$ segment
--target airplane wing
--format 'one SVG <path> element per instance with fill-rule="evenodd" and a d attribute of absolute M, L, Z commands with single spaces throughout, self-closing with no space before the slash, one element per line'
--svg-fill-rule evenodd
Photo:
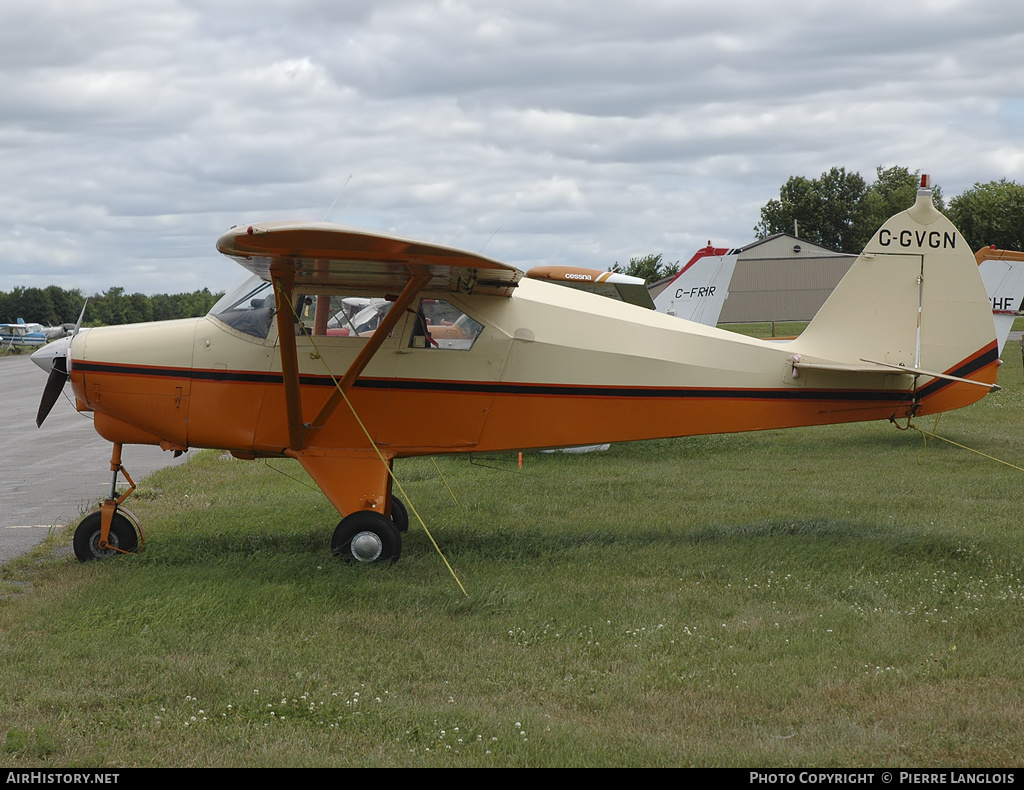
<path fill-rule="evenodd" d="M 525 276 L 531 279 L 546 280 L 577 289 L 596 293 L 649 309 L 654 309 L 654 303 L 643 279 L 621 273 L 597 270 L 579 267 L 555 266 L 539 266 L 530 269 Z"/>
<path fill-rule="evenodd" d="M 268 282 L 272 277 L 271 272 L 294 271 L 296 286 L 336 287 L 353 290 L 401 291 L 413 274 L 429 277 L 422 289 L 509 297 L 523 273 L 513 266 L 463 250 L 327 223 L 268 222 L 244 226 L 236 226 L 220 237 L 216 248 Z"/>
<path fill-rule="evenodd" d="M 279 349 L 285 395 L 290 452 L 299 452 L 307 445 L 311 434 L 323 426 L 402 316 L 423 290 L 510 297 L 523 273 L 516 268 L 471 252 L 328 223 L 271 222 L 233 227 L 218 239 L 217 249 L 263 279 L 275 283 Z M 294 326 L 294 293 L 348 293 L 358 289 L 387 294 L 394 304 L 344 373 L 335 390 L 310 424 L 304 422 Z"/>

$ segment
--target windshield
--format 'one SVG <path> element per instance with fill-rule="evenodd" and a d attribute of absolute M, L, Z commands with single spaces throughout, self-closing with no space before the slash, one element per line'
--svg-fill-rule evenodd
<path fill-rule="evenodd" d="M 275 310 L 275 303 L 272 284 L 253 275 L 235 289 L 224 296 L 211 309 L 209 316 L 214 317 L 235 329 L 249 335 L 263 339 L 267 338 Z"/>

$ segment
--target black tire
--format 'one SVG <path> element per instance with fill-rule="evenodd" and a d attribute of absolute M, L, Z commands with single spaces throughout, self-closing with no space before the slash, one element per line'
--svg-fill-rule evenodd
<path fill-rule="evenodd" d="M 379 513 L 367 510 L 350 514 L 341 520 L 332 537 L 332 553 L 349 563 L 370 562 L 396 562 L 401 554 L 401 537 L 395 525 L 391 520 Z"/>
<path fill-rule="evenodd" d="M 391 499 L 391 519 L 397 529 L 401 533 L 407 533 L 409 526 L 409 518 L 407 509 L 402 501 L 392 494 Z"/>
<path fill-rule="evenodd" d="M 102 511 L 97 511 L 84 518 L 76 530 L 73 541 L 74 552 L 79 561 L 84 563 L 92 560 L 103 559 L 118 555 L 122 552 L 136 552 L 138 545 L 138 538 L 133 525 L 129 519 L 120 513 L 114 513 L 109 534 L 109 543 L 116 548 L 100 549 L 98 545 L 100 537 L 102 521 Z"/>

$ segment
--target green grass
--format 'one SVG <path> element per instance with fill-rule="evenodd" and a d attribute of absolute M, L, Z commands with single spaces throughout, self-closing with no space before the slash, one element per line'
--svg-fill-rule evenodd
<path fill-rule="evenodd" d="M 463 596 L 418 524 L 405 538 L 402 559 L 393 566 L 348 567 L 331 558 L 327 543 L 338 516 L 294 463 L 234 461 L 209 452 L 148 479 L 128 504 L 147 528 L 145 554 L 82 566 L 66 554 L 71 530 L 6 569 L 0 579 L 0 765 L 13 767 L 198 766 L 1020 766 L 1024 736 L 1024 539 L 1020 527 L 1022 473 L 964 450 L 880 423 L 628 444 L 590 455 L 526 454 L 522 471 L 510 455 L 400 461 L 398 475 L 470 594 Z M 1022 361 L 1011 345 L 1000 378 L 1005 390 L 938 421 L 937 433 L 1008 461 L 1024 462 Z M 460 501 L 452 502 L 438 469 Z"/>
<path fill-rule="evenodd" d="M 806 327 L 809 322 L 805 321 L 784 321 L 774 322 L 746 323 L 736 324 L 720 324 L 719 328 L 724 329 L 748 336 L 760 338 L 779 337 L 785 338 L 798 336 Z"/>

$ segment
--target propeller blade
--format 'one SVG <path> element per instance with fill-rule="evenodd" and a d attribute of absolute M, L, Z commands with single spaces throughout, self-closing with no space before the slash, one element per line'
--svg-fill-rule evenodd
<path fill-rule="evenodd" d="M 36 418 L 37 427 L 41 426 L 60 396 L 64 385 L 69 379 L 65 357 L 55 357 L 42 396 Z"/>
<path fill-rule="evenodd" d="M 84 316 L 85 311 L 89 300 L 87 296 L 83 305 L 79 318 L 77 322 L 73 327 L 72 336 L 77 335 L 81 328 L 82 323 Z"/>

